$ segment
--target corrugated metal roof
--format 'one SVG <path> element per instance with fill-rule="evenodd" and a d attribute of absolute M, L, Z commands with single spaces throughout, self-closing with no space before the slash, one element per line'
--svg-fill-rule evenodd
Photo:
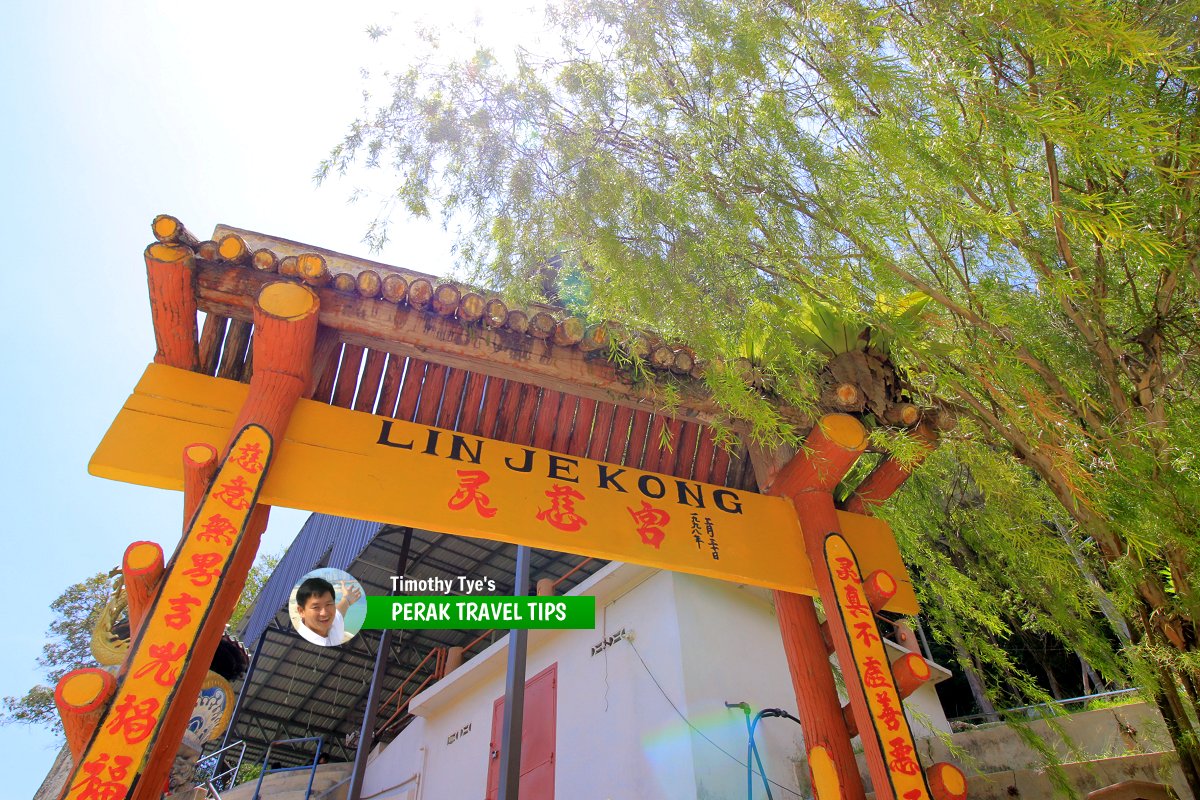
<path fill-rule="evenodd" d="M 346 569 L 382 527 L 379 523 L 371 523 L 314 513 L 308 519 L 264 586 L 254 607 L 239 630 L 239 636 L 251 649 L 278 610 L 286 605 L 292 589 L 301 576 L 319 566 L 330 566 Z"/>
<path fill-rule="evenodd" d="M 379 523 L 375 523 L 329 517 L 324 517 L 333 528 L 333 546 L 326 566 L 349 571 L 353 564 L 370 542 L 379 532 L 383 525 Z"/>
<path fill-rule="evenodd" d="M 392 594 L 390 578 L 395 575 L 406 529 L 313 514 L 298 535 L 248 617 L 242 636 L 252 650 L 260 644 L 262 649 L 231 736 L 248 742 L 247 759 L 261 759 L 267 741 L 320 734 L 335 757 L 352 758 L 354 747 L 346 738 L 359 731 L 380 632 L 364 631 L 340 648 L 323 648 L 306 643 L 292 628 L 285 604 L 298 577 L 318 566 L 341 566 L 357 578 L 368 595 Z M 414 529 L 405 576 L 416 578 L 468 576 L 495 580 L 495 594 L 512 594 L 516 546 L 484 540 Z M 396 631 L 383 684 L 383 697 L 391 695 L 410 676 L 403 698 L 424 682 L 433 680 L 434 659 L 419 667 L 433 647 L 464 646 L 477 638 L 478 631 Z M 537 550 L 532 552 L 531 587 L 540 578 L 560 579 L 583 561 L 585 565 L 562 582 L 556 593 L 565 593 L 608 562 Z M 483 640 L 465 655 L 468 659 L 505 634 L 502 630 Z M 299 763 L 300 753 L 271 753 L 283 764 Z M 401 716 L 382 737 L 394 737 L 407 720 Z M 381 723 L 391 716 L 399 701 L 393 700 L 380 714 Z"/>

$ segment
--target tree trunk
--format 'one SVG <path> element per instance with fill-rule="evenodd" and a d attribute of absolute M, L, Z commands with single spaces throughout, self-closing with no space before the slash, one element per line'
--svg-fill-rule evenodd
<path fill-rule="evenodd" d="M 955 656 L 967 681 L 973 697 L 982 714 L 986 716 L 984 722 L 994 722 L 999 721 L 999 717 L 994 706 L 987 695 L 977 671 L 975 663 L 961 642 L 955 638 L 953 644 Z"/>
<path fill-rule="evenodd" d="M 1178 755 L 1180 767 L 1194 796 L 1198 796 L 1197 791 L 1200 786 L 1200 750 L 1197 746 L 1195 732 L 1185 711 L 1171 672 L 1164 668 L 1159 668 L 1160 690 L 1156 695 L 1155 702 L 1165 722 Z"/>

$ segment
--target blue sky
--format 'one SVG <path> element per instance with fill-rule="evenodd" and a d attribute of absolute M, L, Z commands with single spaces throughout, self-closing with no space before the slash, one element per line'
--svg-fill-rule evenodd
<path fill-rule="evenodd" d="M 137 538 L 158 541 L 169 554 L 178 538 L 182 515 L 180 495 L 88 477 L 87 460 L 154 352 L 141 250 L 151 241 L 149 225 L 156 213 L 174 214 L 202 239 L 220 222 L 368 256 L 360 240 L 373 207 L 346 205 L 350 182 L 315 189 L 310 175 L 362 104 L 360 68 L 384 46 L 386 58 L 402 59 L 403 35 L 373 49 L 363 31 L 368 23 L 406 25 L 381 3 L 334 5 L 290 2 L 152 4 L 148 2 L 71 3 L 52 1 L 0 4 L 0 150 L 8 160 L 0 194 L 0 239 L 6 287 L 0 292 L 3 392 L 3 505 L 8 519 L 3 533 L 16 619 L 0 652 L 0 695 L 20 695 L 38 680 L 34 663 L 50 620 L 49 603 L 69 584 L 117 564 L 126 545 Z M 58 751 L 52 737 L 34 728 L 0 726 L 0 759 L 8 797 L 31 797 Z M 452 266 L 448 239 L 438 226 L 425 224 L 394 231 L 391 249 L 374 258 L 440 275 Z M 298 511 L 275 510 L 263 547 L 274 552 L 289 542 L 304 519 Z"/>

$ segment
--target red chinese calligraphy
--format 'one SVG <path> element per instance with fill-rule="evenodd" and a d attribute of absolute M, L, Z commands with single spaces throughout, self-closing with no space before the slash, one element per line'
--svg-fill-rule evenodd
<path fill-rule="evenodd" d="M 214 514 L 197 530 L 196 537 L 198 541 L 212 542 L 224 545 L 230 545 L 238 529 L 225 517 L 219 514 Z"/>
<path fill-rule="evenodd" d="M 886 691 L 876 693 L 875 697 L 880 707 L 880 711 L 875 717 L 884 724 L 889 731 L 894 732 L 898 731 L 901 727 L 902 717 L 900 710 L 893 704 L 893 697 L 890 692 Z"/>
<path fill-rule="evenodd" d="M 261 472 L 264 467 L 262 460 L 262 447 L 261 443 L 251 442 L 240 447 L 236 455 L 232 460 L 248 472 L 254 474 Z"/>
<path fill-rule="evenodd" d="M 665 531 L 661 528 L 670 522 L 669 513 L 654 507 L 646 501 L 642 501 L 642 509 L 637 511 L 632 508 L 626 507 L 637 526 L 636 531 L 644 544 L 652 546 L 658 550 L 665 537 Z"/>
<path fill-rule="evenodd" d="M 194 586 L 208 586 L 220 573 L 220 569 L 216 566 L 223 560 L 223 556 L 219 553 L 192 554 L 191 559 L 193 565 L 190 569 L 183 570 L 182 574 L 188 576 Z"/>
<path fill-rule="evenodd" d="M 100 753 L 97 758 L 87 762 L 82 766 L 81 771 L 86 777 L 79 783 L 71 787 L 72 792 L 79 791 L 78 800 L 118 800 L 126 795 L 125 779 L 132 761 L 131 757 L 119 755 L 112 758 L 109 753 Z"/>
<path fill-rule="evenodd" d="M 869 656 L 862 662 L 863 668 L 862 676 L 864 685 L 868 688 L 873 689 L 883 688 L 888 686 L 888 682 L 880 661 L 873 657 Z"/>
<path fill-rule="evenodd" d="M 172 663 L 180 660 L 187 651 L 187 646 L 182 643 L 168 643 L 159 645 L 152 644 L 148 646 L 148 653 L 151 659 L 134 674 L 135 678 L 153 674 L 153 680 L 160 685 L 169 686 L 174 684 L 178 676 L 178 667 L 173 667 Z"/>
<path fill-rule="evenodd" d="M 911 757 L 914 749 L 903 737 L 896 737 L 889 741 L 888 745 L 890 749 L 888 753 L 889 760 L 889 768 L 894 772 L 910 776 L 918 774 L 921 766 Z"/>
<path fill-rule="evenodd" d="M 249 508 L 250 502 L 246 496 L 253 493 L 253 488 L 246 482 L 245 478 L 239 475 L 228 482 L 221 485 L 218 491 L 213 493 L 212 497 L 222 501 L 230 508 L 234 510 L 243 510 Z"/>
<path fill-rule="evenodd" d="M 877 630 L 871 621 L 858 622 L 854 624 L 855 631 L 854 638 L 861 640 L 866 647 L 870 647 L 880 639 Z"/>
<path fill-rule="evenodd" d="M 845 593 L 846 599 L 842 604 L 843 611 L 850 617 L 861 619 L 865 617 L 870 617 L 872 613 L 868 605 L 863 602 L 862 597 L 856 586 L 847 584 L 842 587 Z"/>
<path fill-rule="evenodd" d="M 858 582 L 860 579 L 852 559 L 845 557 L 839 557 L 835 559 L 837 566 L 836 576 L 838 580 L 850 580 Z"/>
<path fill-rule="evenodd" d="M 574 502 L 586 499 L 584 495 L 572 487 L 567 485 L 553 484 L 551 489 L 547 490 L 544 495 L 551 500 L 551 507 L 545 510 L 539 509 L 536 515 L 537 519 L 546 522 L 557 529 L 569 532 L 577 531 L 588 522 L 574 510 Z"/>
<path fill-rule="evenodd" d="M 923 793 L 920 789 L 913 789 L 904 793 L 903 797 L 907 800 L 917 800 L 922 797 Z"/>
<path fill-rule="evenodd" d="M 485 470 L 456 470 L 460 480 L 459 487 L 446 505 L 452 510 L 463 510 L 473 503 L 476 511 L 483 518 L 491 518 L 498 512 L 497 508 L 491 507 L 489 496 L 480 490 L 481 486 L 490 481 L 490 476 Z"/>
<path fill-rule="evenodd" d="M 115 717 L 106 728 L 110 734 L 121 734 L 127 744 L 137 744 L 150 736 L 157 721 L 156 715 L 161 702 L 154 697 L 138 702 L 135 695 L 128 693 L 113 710 Z"/>
<path fill-rule="evenodd" d="M 167 600 L 171 610 L 164 617 L 165 624 L 175 630 L 179 630 L 191 621 L 191 612 L 190 607 L 200 605 L 200 600 L 185 592 Z"/>

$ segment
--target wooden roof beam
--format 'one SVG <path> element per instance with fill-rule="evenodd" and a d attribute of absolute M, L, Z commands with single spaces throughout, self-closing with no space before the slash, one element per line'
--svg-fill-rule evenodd
<path fill-rule="evenodd" d="M 320 324 L 333 330 L 346 343 L 408 356 L 653 413 L 659 399 L 652 387 L 628 385 L 607 360 L 572 347 L 556 345 L 552 339 L 538 339 L 505 330 L 466 325 L 453 318 L 427 313 L 377 299 L 367 299 L 324 288 L 315 290 L 320 297 Z M 197 262 L 199 308 L 236 320 L 250 320 L 254 298 L 265 283 L 279 280 L 278 276 L 222 263 Z M 690 386 L 683 381 L 674 417 L 702 422 L 717 420 L 732 424 L 699 383 Z M 805 429 L 812 424 L 797 413 L 792 421 Z"/>

